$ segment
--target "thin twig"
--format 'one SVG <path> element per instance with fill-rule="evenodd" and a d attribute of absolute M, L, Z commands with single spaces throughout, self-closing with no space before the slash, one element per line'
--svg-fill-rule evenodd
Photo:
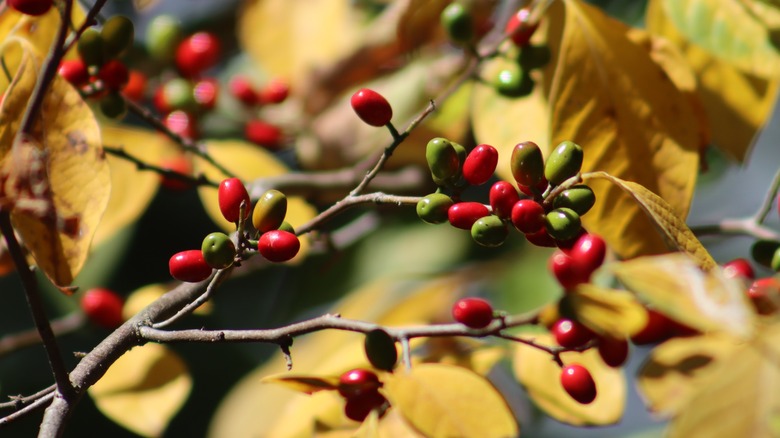
<path fill-rule="evenodd" d="M 763 223 L 773 206 L 777 197 L 778 191 L 780 188 L 780 168 L 775 174 L 770 185 L 769 189 L 766 193 L 761 205 L 752 218 L 753 221 L 757 224 Z"/>
<path fill-rule="evenodd" d="M 19 410 L 0 419 L 0 428 L 5 426 L 20 418 L 24 417 L 30 413 L 45 407 L 55 398 L 55 392 L 53 391 L 36 400 L 30 404 L 20 409 Z"/>
<path fill-rule="evenodd" d="M 136 165 L 137 169 L 143 171 L 151 171 L 159 174 L 164 177 L 178 180 L 188 184 L 193 187 L 200 186 L 208 186 L 218 188 L 220 184 L 211 180 L 202 173 L 197 176 L 193 176 L 181 173 L 171 169 L 168 169 L 148 163 L 137 157 L 131 154 L 121 147 L 105 146 L 104 144 L 103 150 L 107 153 L 128 161 Z"/>
<path fill-rule="evenodd" d="M 740 235 L 753 237 L 758 239 L 762 239 L 780 241 L 780 233 L 773 229 L 755 222 L 755 217 L 749 217 L 737 219 L 725 219 L 715 224 L 708 224 L 692 226 L 690 228 L 694 234 L 698 237 L 709 235 Z"/>
<path fill-rule="evenodd" d="M 0 409 L 12 408 L 19 409 L 26 404 L 36 400 L 56 390 L 56 385 L 50 385 L 50 386 L 28 396 L 9 396 L 12 400 L 4 403 L 0 403 Z"/>
<path fill-rule="evenodd" d="M 342 211 L 354 206 L 367 203 L 384 204 L 409 205 L 416 205 L 421 198 L 420 197 L 400 196 L 389 195 L 381 192 L 377 192 L 363 195 L 348 196 L 330 207 L 311 220 L 296 229 L 297 235 L 302 235 L 310 232 L 323 224 Z"/>
<path fill-rule="evenodd" d="M 199 307 L 210 299 L 217 286 L 228 277 L 233 267 L 222 270 L 219 270 L 210 281 L 206 291 L 193 301 L 185 306 L 175 314 L 166 320 L 152 324 L 152 327 L 159 329 L 171 325 L 183 317 L 188 315 L 195 311 Z"/>
<path fill-rule="evenodd" d="M 16 333 L 10 334 L 0 337 L 0 358 L 1 358 L 11 353 L 30 346 L 41 344 L 41 336 L 37 329 L 32 329 Z M 61 318 L 52 320 L 50 323 L 54 336 L 58 337 L 75 331 L 84 326 L 85 318 L 83 312 L 74 312 Z"/>
<path fill-rule="evenodd" d="M 75 45 L 82 34 L 92 25 L 99 13 L 107 2 L 107 0 L 97 0 L 93 6 L 89 8 L 84 21 L 80 27 L 75 32 L 70 35 L 64 45 L 64 48 L 66 52 Z"/>

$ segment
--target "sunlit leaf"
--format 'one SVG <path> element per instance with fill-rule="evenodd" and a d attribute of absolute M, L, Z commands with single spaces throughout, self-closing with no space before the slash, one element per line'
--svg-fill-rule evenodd
<path fill-rule="evenodd" d="M 151 437 L 160 436 L 170 421 L 186 401 L 192 387 L 192 380 L 185 364 L 179 356 L 166 347 L 158 344 L 148 344 L 142 347 L 137 347 L 126 353 L 115 362 L 98 382 L 88 390 L 98 409 L 110 419 L 139 435 Z"/>
<path fill-rule="evenodd" d="M 440 25 L 440 15 L 442 11 L 450 2 L 450 0 L 410 0 L 407 1 L 402 15 L 398 21 L 397 29 L 398 41 L 401 46 L 405 49 L 413 49 L 417 48 L 435 35 L 442 36 L 442 29 Z"/>
<path fill-rule="evenodd" d="M 123 306 L 122 313 L 125 320 L 129 319 L 164 295 L 171 288 L 161 284 L 149 284 L 134 291 L 127 297 Z M 207 301 L 195 310 L 193 314 L 200 315 L 205 315 L 210 313 L 213 306 L 212 301 Z"/>
<path fill-rule="evenodd" d="M 421 364 L 412 367 L 410 371 L 399 371 L 386 377 L 383 389 L 393 409 L 399 410 L 405 419 L 425 435 L 433 437 L 512 437 L 518 435 L 518 427 L 510 409 L 500 394 L 487 380 L 475 373 L 466 369 L 454 366 L 439 364 Z"/>
<path fill-rule="evenodd" d="M 277 374 L 278 375 L 267 376 L 261 380 L 265 383 L 270 383 L 280 385 L 293 390 L 308 394 L 312 394 L 319 391 L 328 390 L 334 390 L 338 388 L 339 381 L 338 377 L 324 377 L 311 375 Z"/>
<path fill-rule="evenodd" d="M 665 255 L 644 257 L 613 264 L 611 268 L 619 280 L 642 299 L 663 313 L 688 326 L 704 332 L 713 331 L 722 331 L 741 338 L 747 338 L 753 333 L 756 320 L 756 315 L 744 293 L 744 285 L 737 279 L 727 278 L 720 269 L 714 269 L 707 272 L 703 271 L 695 260 L 684 254 L 675 253 Z"/>
<path fill-rule="evenodd" d="M 607 425 L 617 423 L 622 417 L 626 400 L 626 380 L 622 370 L 612 368 L 603 363 L 596 349 L 590 349 L 582 353 L 574 352 L 566 352 L 561 355 L 564 364 L 576 363 L 588 368 L 596 384 L 597 396 L 592 403 L 585 405 L 578 403 L 567 394 L 560 383 L 561 369 L 548 353 L 524 344 L 517 343 L 515 349 L 513 367 L 516 377 L 526 389 L 532 401 L 546 413 L 557 420 L 577 426 L 592 425 Z M 533 338 L 536 343 L 551 346 L 556 344 L 551 335 L 538 335 Z"/>
<path fill-rule="evenodd" d="M 506 355 L 506 351 L 500 347 L 491 347 L 477 341 L 466 339 L 442 337 L 427 338 L 421 348 L 427 353 L 421 358 L 423 362 L 427 362 L 448 364 L 471 370 L 481 375 L 487 375 L 497 362 Z"/>
<path fill-rule="evenodd" d="M 12 36 L 23 38 L 31 43 L 38 55 L 44 56 L 48 53 L 53 42 L 60 24 L 60 11 L 55 6 L 41 16 L 34 16 L 23 14 L 7 6 L 0 14 L 0 40 L 5 40 Z M 84 21 L 86 15 L 78 2 L 74 2 L 72 10 L 71 21 L 74 26 L 80 26 Z M 75 56 L 75 47 L 68 52 L 68 56 Z"/>
<path fill-rule="evenodd" d="M 628 337 L 640 331 L 646 325 L 647 317 L 646 311 L 634 296 L 624 291 L 604 288 L 590 284 L 577 285 L 576 290 L 568 294 L 564 298 L 577 316 L 577 320 L 581 322 L 596 333 L 619 339 Z"/>

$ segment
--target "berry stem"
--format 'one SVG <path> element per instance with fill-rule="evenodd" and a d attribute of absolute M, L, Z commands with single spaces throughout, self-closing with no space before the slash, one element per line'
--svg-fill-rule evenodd
<path fill-rule="evenodd" d="M 0 358 L 9 354 L 27 347 L 40 344 L 42 340 L 39 332 L 35 329 L 32 329 L 6 335 L 0 338 Z M 73 312 L 61 318 L 54 319 L 50 321 L 51 328 L 54 335 L 56 337 L 71 333 L 83 327 L 86 320 L 82 312 Z M 4 405 L 0 404 L 0 408 Z"/>
<path fill-rule="evenodd" d="M 195 177 L 181 173 L 171 169 L 167 169 L 151 164 L 145 162 L 141 159 L 129 153 L 122 147 L 116 147 L 103 145 L 103 150 L 107 153 L 126 160 L 136 165 L 137 169 L 143 171 L 151 171 L 159 174 L 164 177 L 169 177 L 184 182 L 188 183 L 194 186 L 207 186 L 217 188 L 219 187 L 219 183 L 211 180 L 202 173 Z"/>
<path fill-rule="evenodd" d="M 411 205 L 415 206 L 420 201 L 421 197 L 404 196 L 398 196 L 390 195 L 380 192 L 361 195 L 354 195 L 348 196 L 337 202 L 314 218 L 296 229 L 296 234 L 299 236 L 313 231 L 324 223 L 329 220 L 342 211 L 354 206 L 367 203 L 382 204 Z"/>
<path fill-rule="evenodd" d="M 408 337 L 401 337 L 400 341 L 402 348 L 402 359 L 406 370 L 411 370 L 412 365 L 411 360 L 411 353 L 410 342 Z"/>
<path fill-rule="evenodd" d="M 78 40 L 85 30 L 92 26 L 95 20 L 99 17 L 99 13 L 107 2 L 107 0 L 96 0 L 92 6 L 82 4 L 87 11 L 84 21 L 71 35 L 69 35 L 64 45 L 64 51 L 66 52 L 72 48 L 78 41 Z M 70 14 L 62 16 L 67 19 L 70 28 L 74 27 L 70 19 Z"/>
<path fill-rule="evenodd" d="M 762 224 L 771 210 L 777 196 L 778 191 L 780 188 L 780 168 L 774 175 L 769 187 L 761 204 L 752 218 L 756 225 Z"/>
<path fill-rule="evenodd" d="M 183 307 L 171 317 L 160 322 L 152 324 L 151 327 L 158 328 L 162 328 L 170 325 L 193 312 L 199 307 L 210 299 L 216 289 L 229 275 L 235 265 L 231 265 L 230 267 L 220 270 L 211 278 L 205 291 L 194 300 L 187 304 Z"/>

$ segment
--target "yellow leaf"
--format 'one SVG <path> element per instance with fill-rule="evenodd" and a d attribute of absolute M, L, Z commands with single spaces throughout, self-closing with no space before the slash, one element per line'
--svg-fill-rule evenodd
<path fill-rule="evenodd" d="M 150 437 L 161 436 L 170 421 L 186 400 L 192 387 L 192 380 L 185 364 L 179 356 L 164 346 L 157 344 L 149 344 L 134 348 L 118 359 L 98 382 L 88 390 L 98 409 L 110 419 L 139 435 Z"/>
<path fill-rule="evenodd" d="M 406 422 L 398 410 L 393 409 L 389 409 L 380 420 L 379 425 L 379 438 L 394 438 L 398 437 L 413 438 L 424 438 L 425 436 L 421 434 Z"/>
<path fill-rule="evenodd" d="M 649 256 L 613 264 L 611 268 L 619 280 L 630 290 L 634 292 L 643 300 L 675 320 L 703 332 L 714 331 L 726 332 L 740 338 L 746 338 L 752 335 L 756 321 L 756 315 L 744 292 L 744 286 L 739 280 L 727 278 L 720 269 L 713 269 L 707 272 L 702 270 L 696 260 L 684 254 L 675 253 L 657 256 Z"/>
<path fill-rule="evenodd" d="M 280 385 L 293 390 L 307 394 L 311 394 L 325 390 L 334 390 L 338 388 L 339 381 L 339 377 L 326 377 L 311 375 L 299 375 L 284 373 L 265 377 L 261 380 L 265 383 L 271 383 Z"/>
<path fill-rule="evenodd" d="M 780 72 L 780 54 L 773 40 L 773 33 L 779 12 L 773 7 L 762 8 L 753 0 L 663 0 L 663 7 L 669 19 L 686 38 L 721 59 L 748 73 L 767 78 L 777 77 Z M 767 22 L 768 18 L 775 23 Z"/>
<path fill-rule="evenodd" d="M 619 339 L 624 339 L 637 333 L 643 329 L 647 321 L 647 312 L 634 296 L 624 291 L 604 288 L 590 284 L 582 284 L 563 298 L 577 316 L 577 320 L 581 322 L 596 333 Z"/>
<path fill-rule="evenodd" d="M 9 7 L 0 12 L 0 40 L 4 41 L 13 36 L 27 40 L 34 48 L 38 55 L 45 56 L 49 51 L 54 40 L 61 21 L 59 8 L 52 8 L 44 14 L 39 16 L 33 16 L 20 13 Z M 84 22 L 85 14 L 79 3 L 74 3 L 70 20 L 74 27 L 78 27 Z M 75 47 L 67 53 L 72 54 L 76 52 Z"/>
<path fill-rule="evenodd" d="M 383 390 L 393 409 L 399 410 L 405 419 L 424 435 L 432 437 L 514 437 L 519 433 L 517 424 L 511 411 L 498 391 L 487 380 L 475 373 L 466 369 L 454 366 L 439 364 L 421 364 L 412 367 L 409 371 L 400 370 L 386 377 Z"/>
<path fill-rule="evenodd" d="M 738 346 L 734 338 L 722 333 L 712 333 L 706 335 L 682 338 L 674 338 L 654 348 L 639 372 L 637 379 L 637 386 L 649 409 L 656 413 L 667 416 L 675 415 L 690 406 L 690 399 L 706 382 L 707 377 L 716 369 L 715 363 L 731 355 Z"/>
<path fill-rule="evenodd" d="M 245 183 L 256 179 L 280 175 L 288 172 L 286 166 L 269 152 L 255 145 L 246 142 L 233 140 L 209 141 L 207 145 L 207 151 L 214 160 L 229 169 Z M 235 225 L 227 221 L 220 212 L 216 188 L 201 186 L 198 191 L 206 211 L 215 223 L 228 232 L 235 230 Z M 291 196 L 288 200 L 288 208 L 285 220 L 296 228 L 313 218 L 316 214 L 316 210 L 302 198 Z M 199 157 L 195 157 L 194 163 L 196 168 L 213 181 L 220 181 L 226 177 L 218 169 Z M 301 250 L 294 260 L 302 260 L 308 249 L 308 238 L 301 237 Z M 255 199 L 263 193 L 249 193 Z"/>
<path fill-rule="evenodd" d="M 652 222 L 657 232 L 662 235 L 668 247 L 686 253 L 696 261 L 702 269 L 708 270 L 717 265 L 709 253 L 672 207 L 662 198 L 636 182 L 626 181 L 603 172 L 595 172 L 583 176 L 584 181 L 591 181 L 597 179 L 604 179 L 612 182 L 615 186 L 629 194 L 640 208 Z"/>
<path fill-rule="evenodd" d="M 649 31 L 666 37 L 684 52 L 689 64 L 696 72 L 699 82 L 698 92 L 704 105 L 708 117 L 714 144 L 725 151 L 733 158 L 740 161 L 744 160 L 756 134 L 766 122 L 775 103 L 778 87 L 778 79 L 769 80 L 744 72 L 727 62 L 714 57 L 697 45 L 690 43 L 672 24 L 663 9 L 662 0 L 650 0 L 647 5 L 646 22 Z"/>
<path fill-rule="evenodd" d="M 442 30 L 440 24 L 440 15 L 443 10 L 450 2 L 450 0 L 408 0 L 402 14 L 397 24 L 397 29 L 398 43 L 403 49 L 408 50 L 416 49 L 434 36 L 442 36 Z"/>
<path fill-rule="evenodd" d="M 15 204 L 12 213 L 12 223 L 44 273 L 60 288 L 68 286 L 85 262 L 93 236 L 107 204 L 110 190 L 109 168 L 102 149 L 99 128 L 93 113 L 74 88 L 61 77 L 55 76 L 42 103 L 39 117 L 34 126 L 32 138 L 16 143 L 8 154 L 6 149 L 3 155 L 3 167 L 17 189 L 17 193 L 5 193 Z M 19 127 L 26 103 L 32 93 L 32 84 L 36 79 L 39 62 L 30 45 L 22 40 L 15 39 L 4 44 L 4 49 L 16 44 L 24 53 L 14 80 L 7 92 L 7 101 L 0 109 L 0 140 L 5 148 L 9 147 Z M 31 202 L 37 205 L 29 209 L 25 204 Z"/>
<path fill-rule="evenodd" d="M 129 319 L 134 316 L 146 307 L 170 290 L 170 288 L 160 284 L 150 284 L 133 291 L 127 298 L 123 306 L 122 313 L 125 320 Z M 200 315 L 210 314 L 213 305 L 213 301 L 207 301 L 195 310 L 193 314 Z"/>
<path fill-rule="evenodd" d="M 558 420 L 575 426 L 616 424 L 621 419 L 625 407 L 626 395 L 626 380 L 622 371 L 608 366 L 602 362 L 596 349 L 590 349 L 584 352 L 566 352 L 561 355 L 564 364 L 576 363 L 588 368 L 596 384 L 597 396 L 592 403 L 585 405 L 578 403 L 567 394 L 560 383 L 561 369 L 548 353 L 524 344 L 517 344 L 513 361 L 515 376 L 526 389 L 532 401 L 549 415 Z M 539 335 L 532 338 L 539 344 L 552 346 L 556 343 L 550 335 Z"/>
<path fill-rule="evenodd" d="M 266 412 L 255 411 L 255 419 L 261 416 L 269 421 L 258 421 L 254 426 L 254 433 L 247 430 L 240 431 L 231 437 L 238 437 L 267 436 L 280 438 L 307 437 L 319 435 L 319 433 L 347 428 L 354 430 L 358 424 L 346 418 L 344 414 L 344 399 L 336 391 L 321 391 L 309 396 L 300 394 L 295 394 L 283 388 L 283 394 L 293 394 L 292 402 L 283 398 L 287 403 L 280 405 L 277 417 L 268 417 Z M 276 391 L 268 392 L 264 391 L 263 394 L 267 396 L 273 396 Z M 281 399 L 273 398 L 278 403 Z M 223 436 L 217 434 L 213 436 Z"/>

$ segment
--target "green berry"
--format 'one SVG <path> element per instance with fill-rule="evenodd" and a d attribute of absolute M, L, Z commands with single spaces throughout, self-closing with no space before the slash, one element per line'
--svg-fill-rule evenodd
<path fill-rule="evenodd" d="M 479 219 L 472 225 L 471 230 L 472 237 L 475 242 L 483 246 L 490 247 L 496 247 L 501 245 L 506 239 L 508 235 L 508 226 L 497 216 L 491 215 Z"/>
<path fill-rule="evenodd" d="M 146 31 L 145 40 L 147 50 L 151 56 L 160 61 L 172 61 L 175 55 L 178 45 L 184 38 L 184 34 L 180 23 L 175 17 L 168 15 L 159 15 L 149 23 Z"/>
<path fill-rule="evenodd" d="M 295 231 L 294 227 L 288 222 L 287 221 L 283 221 L 281 225 L 277 228 L 281 231 L 286 231 L 293 234 L 296 234 Z"/>
<path fill-rule="evenodd" d="M 774 256 L 780 247 L 780 242 L 769 240 L 758 240 L 752 245 L 751 252 L 752 258 L 758 263 L 764 266 L 771 267 Z"/>
<path fill-rule="evenodd" d="M 470 12 L 460 3 L 454 2 L 448 5 L 442 12 L 440 16 L 440 20 L 443 27 L 453 42 L 462 44 L 467 43 L 473 39 L 473 24 Z"/>
<path fill-rule="evenodd" d="M 578 145 L 570 141 L 562 141 L 547 159 L 544 171 L 544 175 L 551 185 L 557 185 L 574 176 L 580 172 L 583 160 L 583 149 Z"/>
<path fill-rule="evenodd" d="M 99 105 L 102 113 L 107 117 L 114 119 L 119 119 L 123 118 L 127 111 L 127 106 L 123 97 L 117 92 L 111 92 L 100 99 Z"/>
<path fill-rule="evenodd" d="M 392 371 L 398 359 L 398 356 L 395 344 L 395 340 L 385 331 L 381 329 L 374 329 L 366 334 L 364 345 L 366 355 L 369 361 L 375 368 L 387 371 Z"/>
<path fill-rule="evenodd" d="M 78 41 L 77 50 L 81 58 L 87 66 L 99 66 L 103 64 L 104 60 L 104 41 L 100 32 L 94 28 L 87 28 L 82 34 Z"/>
<path fill-rule="evenodd" d="M 500 71 L 495 77 L 493 81 L 493 85 L 498 93 L 504 96 L 514 98 L 526 96 L 531 93 L 534 85 L 533 81 L 519 65 L 514 65 Z"/>
<path fill-rule="evenodd" d="M 226 234 L 219 232 L 215 232 L 206 236 L 203 241 L 201 249 L 204 261 L 211 267 L 215 269 L 225 269 L 233 263 L 236 253 L 236 249 L 234 243 Z"/>
<path fill-rule="evenodd" d="M 199 106 L 195 97 L 193 84 L 187 79 L 178 77 L 171 79 L 164 84 L 162 90 L 164 100 L 172 110 L 182 110 L 186 112 L 194 112 Z"/>
<path fill-rule="evenodd" d="M 254 208 L 252 219 L 253 226 L 262 233 L 273 230 L 279 229 L 283 222 L 287 212 L 287 197 L 281 192 L 274 189 L 270 189 L 263 194 L 257 202 Z"/>
<path fill-rule="evenodd" d="M 780 248 L 777 248 L 774 253 L 770 263 L 770 267 L 773 271 L 778 272 L 780 272 Z"/>
<path fill-rule="evenodd" d="M 545 229 L 550 236 L 559 241 L 567 241 L 577 236 L 581 229 L 581 223 L 580 216 L 573 210 L 569 208 L 558 208 L 549 212 L 545 217 Z"/>
<path fill-rule="evenodd" d="M 530 45 L 522 48 L 518 59 L 519 63 L 524 70 L 531 70 L 543 67 L 550 62 L 551 54 L 549 47 L 546 45 Z"/>
<path fill-rule="evenodd" d="M 510 165 L 513 176 L 517 183 L 523 186 L 534 187 L 541 182 L 544 176 L 544 161 L 542 153 L 536 142 L 526 141 L 516 145 L 512 151 Z"/>
<path fill-rule="evenodd" d="M 440 224 L 448 221 L 448 210 L 454 203 L 450 197 L 441 193 L 434 193 L 426 196 L 417 203 L 416 210 L 418 217 L 425 222 L 431 224 Z"/>
<path fill-rule="evenodd" d="M 573 186 L 569 189 L 565 190 L 556 197 L 553 202 L 553 208 L 569 208 L 573 210 L 581 216 L 583 215 L 591 209 L 595 203 L 596 199 L 594 192 L 589 186 L 582 184 Z"/>
<path fill-rule="evenodd" d="M 446 180 L 456 175 L 460 166 L 459 157 L 458 153 L 452 143 L 448 140 L 443 138 L 438 137 L 429 141 L 426 147 L 426 158 L 430 171 L 431 169 L 432 176 L 441 180 Z"/>
<path fill-rule="evenodd" d="M 120 57 L 124 52 L 132 46 L 134 39 L 134 26 L 131 20 L 124 16 L 117 15 L 110 18 L 105 22 L 101 31 L 101 35 L 104 43 L 103 49 L 106 59 L 112 59 Z"/>

